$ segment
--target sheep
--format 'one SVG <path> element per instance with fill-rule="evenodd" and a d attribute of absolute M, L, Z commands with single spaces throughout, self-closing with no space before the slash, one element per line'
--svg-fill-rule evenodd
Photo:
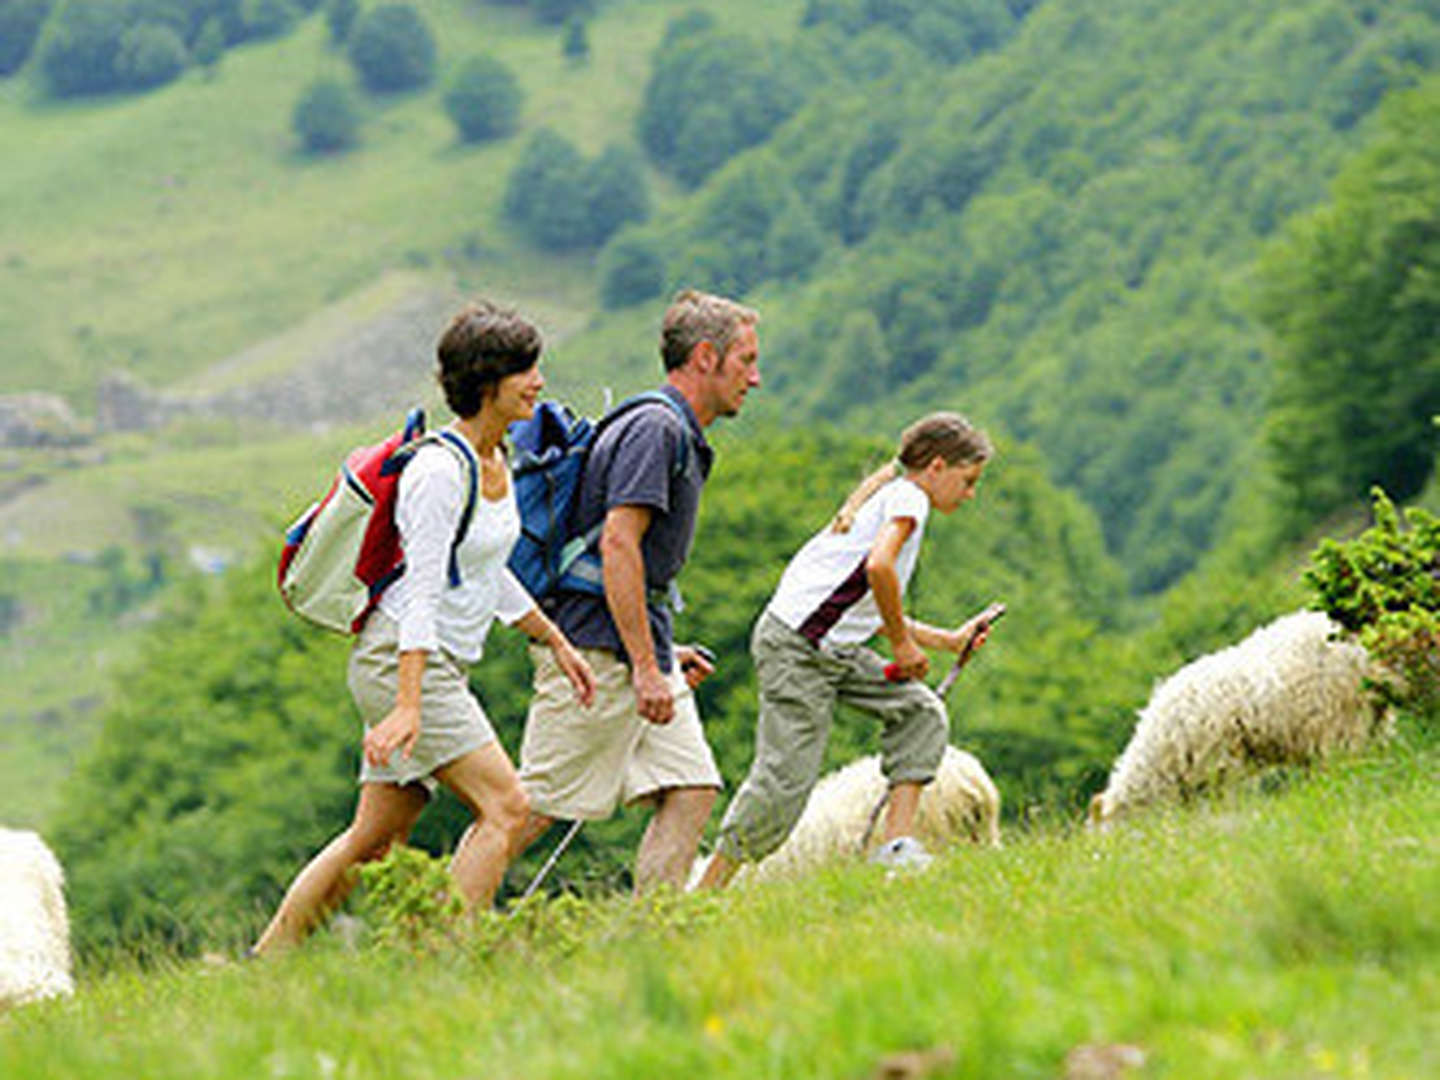
<path fill-rule="evenodd" d="M 0 1011 L 10 1007 L 73 992 L 68 922 L 63 890 L 63 872 L 57 859 L 39 836 L 33 832 L 0 828 Z"/>
<path fill-rule="evenodd" d="M 861 758 L 821 778 L 811 794 L 796 827 L 781 847 L 757 864 L 742 866 L 735 879 L 762 880 L 796 876 L 822 864 L 846 856 L 859 857 L 874 810 L 887 791 L 877 754 Z M 934 780 L 922 790 L 915 823 L 915 836 L 932 851 L 940 850 L 962 837 L 978 845 L 998 846 L 1000 795 L 977 757 L 948 745 Z M 870 838 L 872 845 L 880 840 L 878 826 Z"/>
<path fill-rule="evenodd" d="M 1091 800 L 1089 822 L 1099 826 L 1140 805 L 1174 799 L 1182 799 L 1270 765 L 1311 763 L 1338 752 L 1355 750 L 1390 731 L 1392 720 L 1364 684 L 1384 674 L 1359 644 L 1336 639 L 1340 629 L 1324 613 L 1304 611 L 1285 615 L 1234 645 L 1192 661 L 1158 685 L 1140 714 L 1132 737 L 1111 771 L 1105 790 Z"/>

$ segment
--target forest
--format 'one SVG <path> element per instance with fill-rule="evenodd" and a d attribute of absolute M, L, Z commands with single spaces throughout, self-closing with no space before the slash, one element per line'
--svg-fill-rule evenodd
<path fill-rule="evenodd" d="M 408 264 L 478 287 L 527 259 L 526 293 L 584 299 L 591 307 L 546 357 L 557 391 L 589 405 L 593 389 L 658 381 L 653 324 L 670 291 L 691 285 L 741 297 L 760 310 L 763 384 L 743 417 L 719 427 L 680 632 L 722 657 L 699 697 L 708 733 L 732 789 L 750 762 L 756 698 L 747 637 L 786 560 L 865 472 L 888 456 L 903 423 L 935 407 L 959 408 L 994 435 L 1000 451 L 975 503 L 931 528 L 907 606 L 927 621 L 955 623 L 996 599 L 1011 613 L 951 696 L 952 740 L 980 756 L 1001 788 L 1008 827 L 1073 820 L 1104 779 L 1153 683 L 1185 662 L 1311 600 L 1298 571 L 1319 536 L 1362 527 L 1374 485 L 1401 502 L 1434 506 L 1440 326 L 1440 7 L 1430 0 L 1300 0 L 1262 7 L 1231 0 L 1184 8 L 1141 0 L 816 0 L 790 5 L 783 33 L 758 33 L 723 5 L 613 3 L 413 9 L 437 53 L 432 72 L 402 91 L 367 82 L 335 0 L 312 12 L 287 5 L 0 0 L 0 26 L 34 22 L 33 48 L 10 65 L 14 109 L 115 107 L 115 95 L 158 100 L 199 86 L 200 41 L 216 18 L 226 50 L 214 88 L 256 48 L 320 48 L 357 125 L 339 143 L 311 143 L 298 119 L 279 168 L 359 172 L 406 121 L 431 138 L 433 114 L 502 162 L 471 221 L 435 215 L 433 249 L 410 248 Z M 276 598 L 273 546 L 256 545 L 223 577 L 132 570 L 115 554 L 97 615 L 148 612 L 45 823 L 70 874 L 77 941 L 96 957 L 148 943 L 193 950 L 253 928 L 300 862 L 348 818 L 358 742 L 343 677 L 344 642 L 298 623 Z M 609 22 L 642 20 L 652 43 L 624 125 L 582 130 L 524 104 L 524 64 L 468 68 L 481 99 L 508 101 L 501 122 L 465 130 L 460 57 L 446 54 L 443 29 L 459 18 L 495 18 L 574 65 L 604 63 Z M 134 327 L 129 366 L 160 386 L 202 366 L 208 345 L 180 300 Z M 641 817 L 627 814 L 583 832 L 554 885 L 594 894 L 624 887 Z M 472 682 L 513 754 L 528 693 L 528 663 L 517 634 L 497 629 Z M 99 11 L 123 17 L 112 86 L 68 82 L 62 47 Z M 99 376 L 7 308 L 27 363 L 64 371 L 82 408 Z M 136 76 L 142 29 L 165 24 L 188 58 L 168 80 Z M 460 806 L 444 799 L 413 839 L 431 851 L 447 851 L 465 824 Z M 837 725 L 829 764 L 875 749 L 877 730 L 857 715 Z M 334 463 L 330 446 L 302 464 L 317 486 Z M 17 240 L 5 272 L 22 283 L 28 239 Z M 515 867 L 512 888 L 535 871 L 542 849 Z M 172 349 L 156 330 L 176 315 Z M 300 506 L 271 507 L 269 527 Z"/>

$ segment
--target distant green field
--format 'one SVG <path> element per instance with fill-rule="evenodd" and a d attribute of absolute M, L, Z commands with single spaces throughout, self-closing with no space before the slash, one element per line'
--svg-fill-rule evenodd
<path fill-rule="evenodd" d="M 1004 850 L 955 849 L 923 875 L 888 878 L 879 868 L 850 864 L 802 880 L 734 891 L 722 897 L 553 904 L 430 949 L 349 951 L 333 936 L 280 961 L 212 967 L 198 962 L 83 979 L 75 999 L 28 1008 L 0 1023 L 0 1074 L 12 1080 L 335 1078 L 618 1080 L 673 1076 L 786 1080 L 902 1076 L 940 1080 L 1107 1077 L 1231 1080 L 1418 1080 L 1440 1074 L 1440 861 L 1434 824 L 1440 805 L 1435 749 L 1406 748 L 1316 773 L 1269 797 L 1255 791 L 1191 810 L 1155 813 L 1105 836 L 1062 829 L 1010 836 Z M 1081 1073 L 1075 1058 L 1123 1048 L 1138 1068 Z"/>
<path fill-rule="evenodd" d="M 298 153 L 289 125 L 301 89 L 320 75 L 348 75 L 348 64 L 328 46 L 323 20 L 311 18 L 286 40 L 237 49 L 226 55 L 213 82 L 195 75 L 148 95 L 57 105 L 38 101 L 23 77 L 0 84 L 0 214 L 0 392 L 45 388 L 63 393 L 85 408 L 97 376 L 112 367 L 130 370 L 153 384 L 171 384 L 297 324 L 321 307 L 364 289 L 391 268 L 419 269 L 448 281 L 458 268 L 472 287 L 573 313 L 594 308 L 593 270 L 587 257 L 539 258 L 498 222 L 496 211 L 510 169 L 530 130 L 551 125 L 592 154 L 611 141 L 630 139 L 651 53 L 665 27 L 656 9 L 701 7 L 755 34 L 785 34 L 797 21 L 800 3 L 607 3 L 590 28 L 591 60 L 576 67 L 561 57 L 559 34 L 510 9 L 449 0 L 421 4 L 440 41 L 442 73 L 425 92 L 369 101 L 360 149 L 335 158 L 309 159 Z M 490 50 L 515 70 L 527 93 L 522 132 L 497 144 L 461 147 L 440 103 L 446 75 L 465 55 Z"/>

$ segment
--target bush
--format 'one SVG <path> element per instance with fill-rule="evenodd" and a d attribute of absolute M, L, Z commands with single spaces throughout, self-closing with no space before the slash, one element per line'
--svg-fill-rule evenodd
<path fill-rule="evenodd" d="M 665 264 L 657 242 L 632 234 L 622 234 L 605 247 L 599 261 L 602 303 L 608 308 L 613 309 L 629 306 L 660 295 L 665 285 Z"/>
<path fill-rule="evenodd" d="M 624 225 L 645 221 L 650 215 L 650 202 L 643 162 L 637 152 L 623 145 L 610 145 L 586 168 L 583 180 L 587 209 L 587 241 L 594 246 L 602 245 Z"/>
<path fill-rule="evenodd" d="M 359 0 L 326 0 L 324 11 L 326 21 L 332 43 L 339 45 L 344 44 L 348 39 L 359 14 Z"/>
<path fill-rule="evenodd" d="M 562 54 L 571 62 L 580 63 L 589 57 L 590 47 L 585 21 L 577 16 L 566 21 L 562 41 Z"/>
<path fill-rule="evenodd" d="M 523 102 L 523 92 L 510 69 L 493 57 L 481 55 L 470 58 L 459 69 L 444 97 L 444 108 L 466 142 L 475 142 L 497 138 L 515 131 Z"/>
<path fill-rule="evenodd" d="M 44 81 L 52 95 L 63 97 L 109 92 L 120 88 L 121 82 L 115 67 L 121 37 L 125 31 L 126 10 L 122 0 L 64 0 L 48 20 L 38 47 L 38 60 Z"/>
<path fill-rule="evenodd" d="M 504 202 L 505 215 L 520 228 L 531 242 L 546 250 L 561 251 L 584 247 L 588 241 L 588 210 L 581 181 L 584 161 L 575 146 L 552 129 L 542 127 L 530 140 L 510 176 Z"/>
<path fill-rule="evenodd" d="M 1382 488 L 1372 489 L 1375 525 L 1351 541 L 1323 540 L 1314 552 L 1303 578 L 1315 594 L 1314 606 L 1358 638 L 1375 658 L 1403 677 L 1403 687 L 1380 687 L 1394 704 L 1415 710 L 1430 720 L 1440 711 L 1440 519 L 1419 508 L 1410 508 L 1404 516 L 1410 528 L 1402 530 L 1400 516 Z"/>
<path fill-rule="evenodd" d="M 288 0 L 242 0 L 241 17 L 247 38 L 265 40 L 284 36 L 292 30 L 299 17 L 299 10 Z"/>
<path fill-rule="evenodd" d="M 333 79 L 323 79 L 311 84 L 298 101 L 293 114 L 292 126 L 307 151 L 321 153 L 343 150 L 357 143 L 359 127 L 359 114 L 352 92 L 343 84 Z"/>
<path fill-rule="evenodd" d="M 574 17 L 583 17 L 593 14 L 594 8 L 593 0 L 531 0 L 531 10 L 541 22 L 556 25 L 562 24 Z"/>
<path fill-rule="evenodd" d="M 0 77 L 7 76 L 20 69 L 30 56 L 51 7 L 51 0 L 0 0 Z"/>
<path fill-rule="evenodd" d="M 115 63 L 116 74 L 128 87 L 136 89 L 149 89 L 172 81 L 184 70 L 188 62 L 187 50 L 179 35 L 170 27 L 149 23 L 145 23 L 130 28 L 122 35 Z"/>
<path fill-rule="evenodd" d="M 436 44 L 429 27 L 415 9 L 407 4 L 385 4 L 362 15 L 353 28 L 349 44 L 349 56 L 365 87 L 372 92 L 392 92 L 416 88 L 429 84 L 434 76 L 436 61 Z"/>

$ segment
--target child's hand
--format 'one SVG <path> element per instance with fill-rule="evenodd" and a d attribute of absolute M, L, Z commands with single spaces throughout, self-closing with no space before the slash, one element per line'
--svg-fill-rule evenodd
<path fill-rule="evenodd" d="M 892 677 L 888 674 L 892 671 L 894 681 L 906 679 L 922 679 L 928 672 L 929 658 L 912 637 L 908 636 L 893 645 L 893 662 L 887 669 L 887 677 Z"/>

